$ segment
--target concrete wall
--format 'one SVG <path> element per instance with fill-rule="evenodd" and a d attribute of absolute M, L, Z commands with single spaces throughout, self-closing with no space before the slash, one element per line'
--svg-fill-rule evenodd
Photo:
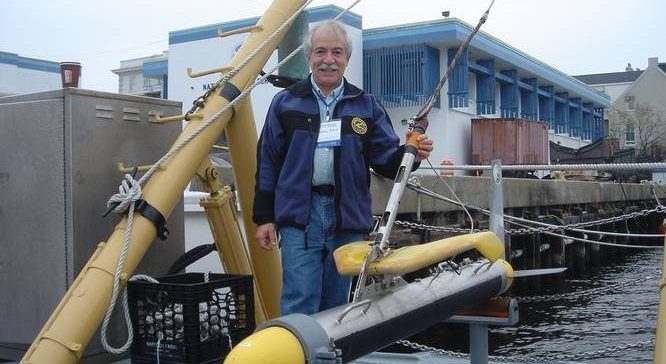
<path fill-rule="evenodd" d="M 635 184 L 624 184 L 601 182 L 591 182 L 560 180 L 547 180 L 503 178 L 504 204 L 506 208 L 612 203 L 617 202 L 655 200 L 649 185 Z M 487 178 L 479 177 L 461 176 L 463 177 L 443 177 L 452 189 L 462 201 L 479 207 L 488 208 L 489 204 L 489 182 Z M 373 195 L 373 214 L 379 214 L 384 211 L 393 181 L 378 177 L 373 177 L 371 187 Z M 457 206 L 446 202 L 438 201 L 428 197 L 421 196 L 421 206 L 422 212 L 443 212 L 460 210 Z M 441 180 L 430 172 L 426 175 L 420 176 L 420 182 L 422 186 L 449 198 L 454 198 Z M 406 190 L 398 210 L 402 213 L 415 213 L 417 206 L 417 195 L 414 191 Z M 659 198 L 666 198 L 666 190 L 661 189 Z"/>

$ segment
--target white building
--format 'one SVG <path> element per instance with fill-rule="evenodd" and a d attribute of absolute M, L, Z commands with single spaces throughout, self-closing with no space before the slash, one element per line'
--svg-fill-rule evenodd
<path fill-rule="evenodd" d="M 0 96 L 30 93 L 53 90 L 62 88 L 60 66 L 58 62 L 22 57 L 17 54 L 0 51 Z"/>
<path fill-rule="evenodd" d="M 119 76 L 119 84 L 118 93 L 139 96 L 147 96 L 167 99 L 169 96 L 167 90 L 168 83 L 167 78 L 168 52 L 163 52 L 163 54 L 121 61 L 120 68 L 111 71 Z"/>
<path fill-rule="evenodd" d="M 581 75 L 575 77 L 581 81 L 609 95 L 612 103 L 606 113 L 608 122 L 615 137 L 618 137 L 622 148 L 646 148 L 643 142 L 654 142 L 666 149 L 666 96 L 666 63 L 660 63 L 657 57 L 650 57 L 647 61 L 647 66 L 644 70 L 632 69 L 630 63 L 623 72 Z M 640 120 L 640 116 L 632 119 L 631 114 L 635 112 L 639 105 L 643 105 L 656 112 L 654 120 Z M 618 118 L 611 111 L 619 111 L 628 117 Z M 649 125 L 653 122 L 657 125 Z"/>

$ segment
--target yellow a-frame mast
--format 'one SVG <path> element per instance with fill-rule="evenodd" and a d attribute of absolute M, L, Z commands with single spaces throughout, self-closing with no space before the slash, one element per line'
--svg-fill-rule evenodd
<path fill-rule="evenodd" d="M 127 222 L 126 217 L 116 227 L 107 242 L 100 245 L 54 311 L 24 357 L 21 363 L 74 363 L 78 361 L 102 320 L 112 294 L 113 276 L 122 245 L 124 232 Z M 231 122 L 234 137 L 245 136 L 245 140 L 232 141 L 232 149 L 235 145 L 256 146 L 256 129 L 252 120 L 240 120 L 231 112 L 226 112 L 172 157 L 148 180 L 143 188 L 142 198 L 167 218 L 180 199 L 183 191 L 207 156 L 210 149 Z M 230 67 L 236 67 L 304 4 L 304 0 L 275 0 L 257 24 L 261 30 L 252 33 L 230 63 Z M 135 213 L 129 248 L 121 278 L 121 287 L 123 287 L 156 237 L 157 230 L 151 221 Z M 252 248 L 256 279 L 264 300 L 273 303 L 268 313 L 269 317 L 276 316 L 277 298 L 280 287 L 274 284 L 279 274 L 274 271 L 279 265 L 276 252 L 261 252 L 257 255 L 258 250 Z M 240 72 L 230 79 L 226 87 L 234 87 L 238 90 L 244 90 L 254 80 L 277 46 L 284 34 L 277 34 Z M 216 89 L 199 112 L 202 117 L 192 119 L 174 145 L 183 140 L 205 121 L 232 101 L 220 95 L 230 94 Z M 246 165 L 241 176 L 235 167 L 237 185 L 242 186 L 241 200 L 247 227 L 248 223 L 252 187 L 253 163 L 245 163 L 242 159 L 254 159 L 255 153 L 234 156 L 235 165 Z M 253 231 L 248 231 L 248 236 L 253 237 Z"/>

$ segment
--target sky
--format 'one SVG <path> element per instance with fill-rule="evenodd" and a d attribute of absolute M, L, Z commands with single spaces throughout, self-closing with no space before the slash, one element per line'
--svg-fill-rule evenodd
<path fill-rule="evenodd" d="M 118 77 L 110 71 L 119 68 L 120 61 L 157 54 L 168 49 L 168 32 L 263 15 L 271 0 L 161 0 L 157 1 L 135 0 L 0 0 L 0 50 L 21 56 L 60 62 L 70 61 L 82 63 L 82 88 L 110 92 L 118 92 Z M 648 57 L 659 57 L 660 62 L 666 62 L 666 0 L 495 0 L 488 20 L 482 30 L 524 52 L 570 75 L 623 71 L 629 62 L 635 68 L 645 69 Z M 422 21 L 440 19 L 442 11 L 448 10 L 452 16 L 475 26 L 491 0 L 363 0 L 351 10 L 362 16 L 364 29 Z M 310 7 L 333 4 L 346 8 L 353 0 L 314 0 Z"/>

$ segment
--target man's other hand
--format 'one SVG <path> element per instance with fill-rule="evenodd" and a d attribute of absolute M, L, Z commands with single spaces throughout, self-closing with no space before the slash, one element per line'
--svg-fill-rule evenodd
<path fill-rule="evenodd" d="M 273 223 L 268 223 L 257 226 L 255 236 L 256 240 L 257 240 L 262 248 L 266 250 L 272 250 L 277 244 L 277 240 L 275 227 Z"/>

